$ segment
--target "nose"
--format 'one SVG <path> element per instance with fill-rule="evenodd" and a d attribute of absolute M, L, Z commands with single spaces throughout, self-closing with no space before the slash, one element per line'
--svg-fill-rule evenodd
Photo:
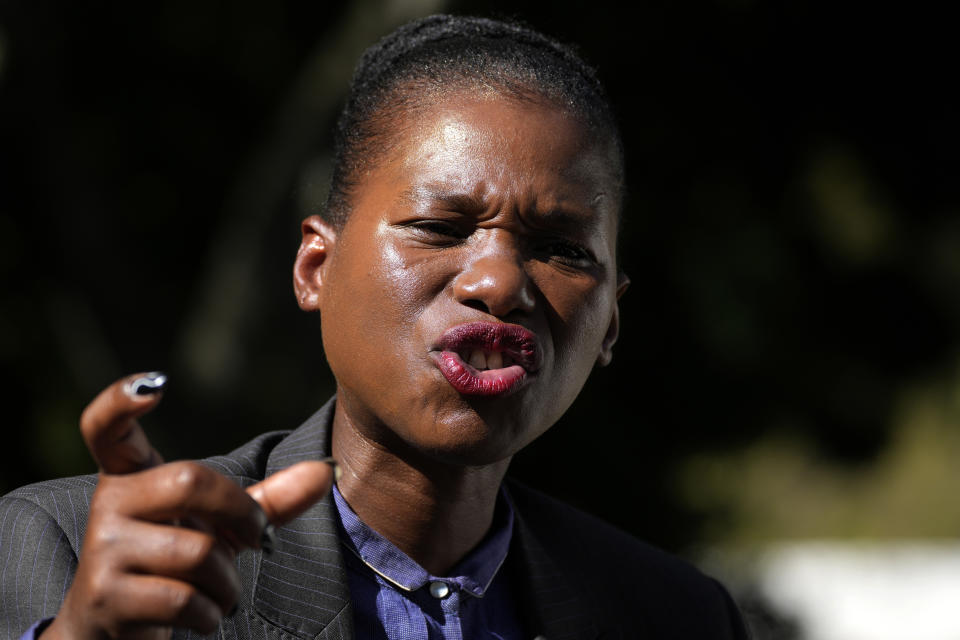
<path fill-rule="evenodd" d="M 534 309 L 535 301 L 533 286 L 525 267 L 523 257 L 507 233 L 495 233 L 471 257 L 453 281 L 454 296 L 461 303 L 502 318 L 513 312 L 529 313 Z"/>

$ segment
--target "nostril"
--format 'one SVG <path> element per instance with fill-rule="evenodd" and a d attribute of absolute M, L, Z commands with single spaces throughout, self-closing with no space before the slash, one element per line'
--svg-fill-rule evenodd
<path fill-rule="evenodd" d="M 466 306 L 467 306 L 489 314 L 490 312 L 488 305 L 481 300 L 477 299 L 467 299 L 460 302 Z"/>

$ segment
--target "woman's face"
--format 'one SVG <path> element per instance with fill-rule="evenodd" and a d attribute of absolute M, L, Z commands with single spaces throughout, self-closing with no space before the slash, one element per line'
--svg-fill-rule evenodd
<path fill-rule="evenodd" d="M 551 106 L 499 97 L 456 94 L 406 120 L 388 148 L 359 182 L 353 194 L 350 218 L 338 233 L 314 216 L 304 221 L 304 240 L 294 274 L 301 307 L 321 310 L 324 351 L 338 383 L 338 414 L 369 440 L 396 451 L 410 448 L 431 458 L 459 464 L 484 464 L 508 458 L 551 426 L 572 403 L 595 364 L 606 364 L 617 333 L 617 298 L 627 285 L 614 264 L 619 195 L 616 160 L 611 148 L 571 115 Z"/>

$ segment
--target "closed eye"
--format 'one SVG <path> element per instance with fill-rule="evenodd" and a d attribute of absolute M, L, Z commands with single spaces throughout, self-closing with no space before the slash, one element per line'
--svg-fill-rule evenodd
<path fill-rule="evenodd" d="M 434 244 L 451 244 L 456 243 L 468 237 L 470 232 L 455 224 L 442 220 L 423 220 L 409 223 L 406 227 L 413 231 L 418 238 L 424 241 Z"/>
<path fill-rule="evenodd" d="M 596 265 L 596 259 L 592 252 L 584 246 L 572 241 L 560 239 L 551 239 L 543 241 L 539 246 L 539 252 L 544 256 L 551 260 L 555 260 L 565 265 L 575 267 L 585 268 Z"/>

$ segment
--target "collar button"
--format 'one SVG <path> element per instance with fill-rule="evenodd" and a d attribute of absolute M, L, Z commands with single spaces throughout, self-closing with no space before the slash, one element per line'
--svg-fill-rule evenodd
<path fill-rule="evenodd" d="M 440 581 L 432 581 L 429 586 L 429 592 L 434 598 L 441 599 L 445 598 L 450 594 L 450 589 L 448 585 Z"/>

